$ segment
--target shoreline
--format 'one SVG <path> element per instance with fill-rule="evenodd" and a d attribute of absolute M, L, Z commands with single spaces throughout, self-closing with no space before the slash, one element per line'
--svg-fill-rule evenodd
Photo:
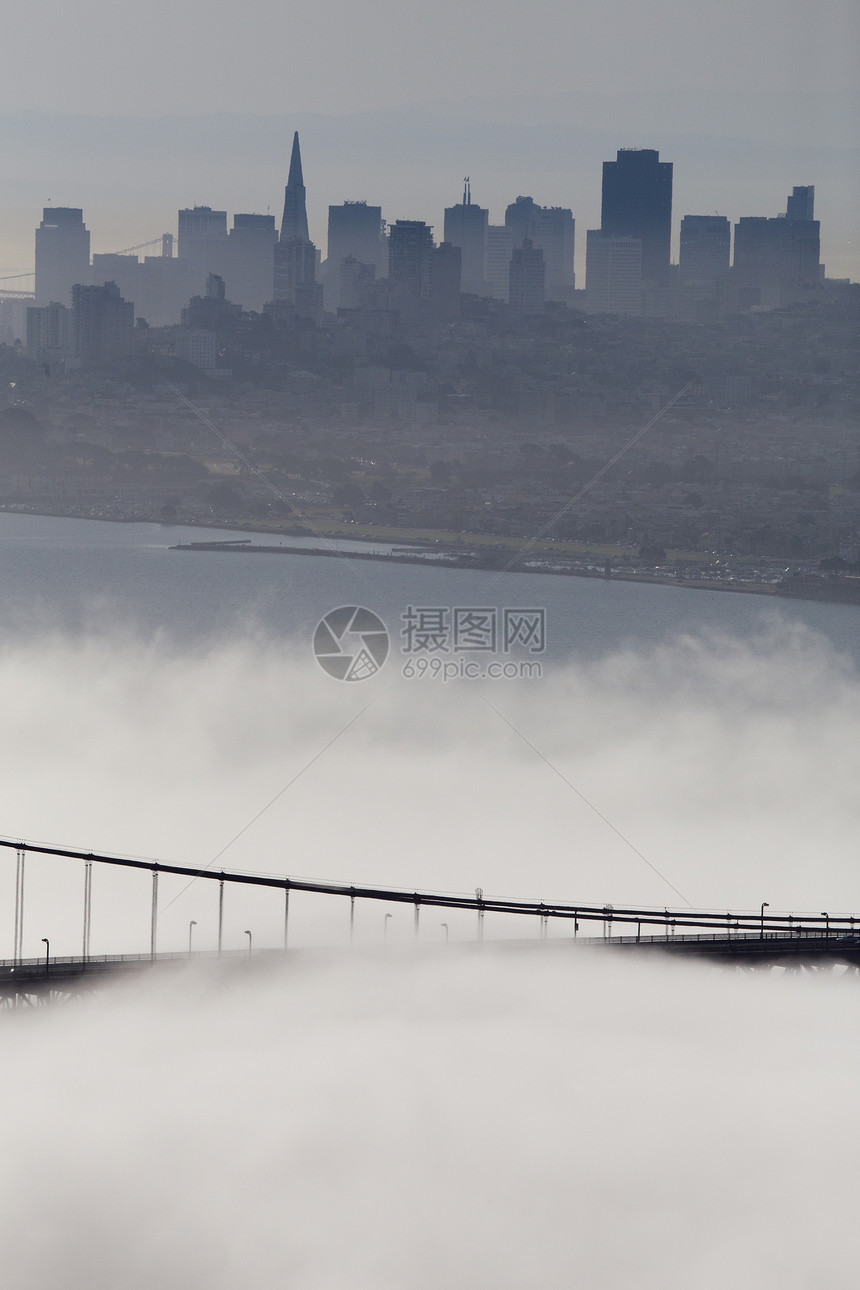
<path fill-rule="evenodd" d="M 620 581 L 704 591 L 718 591 L 771 596 L 777 595 L 776 584 L 672 577 L 671 575 L 639 574 L 627 571 L 600 572 L 595 570 L 531 565 L 500 570 L 495 562 L 474 557 L 473 553 L 460 559 L 431 554 L 357 551 L 347 552 L 331 548 L 254 544 L 250 538 L 220 541 L 180 543 L 172 546 L 168 550 L 198 553 L 293 555 L 323 557 L 350 560 L 367 560 L 393 564 L 406 564 L 456 570 L 481 570 L 489 572 L 584 578 L 609 582 Z"/>
<path fill-rule="evenodd" d="M 535 563 L 505 568 L 506 559 L 519 560 L 522 548 L 483 543 L 474 547 L 444 539 L 404 535 L 393 538 L 364 533 L 356 534 L 309 532 L 306 526 L 286 525 L 277 529 L 256 527 L 252 522 L 206 519 L 175 521 L 158 517 L 96 516 L 21 507 L 0 507 L 0 513 L 5 514 L 117 524 L 152 524 L 164 529 L 211 529 L 241 533 L 251 536 L 220 541 L 179 543 L 168 546 L 168 550 L 224 552 L 233 553 L 298 555 L 429 566 L 436 568 L 476 570 L 591 579 L 670 587 L 684 590 L 720 592 L 839 604 L 860 607 L 860 579 L 841 580 L 809 574 L 776 582 L 730 578 L 708 578 L 618 570 L 602 571 L 593 568 L 543 567 L 536 561 L 543 557 L 548 567 L 555 558 L 565 558 L 549 550 L 530 558 Z M 376 541 L 390 551 L 346 551 L 335 548 L 254 543 L 253 537 L 272 538 L 280 536 L 367 545 Z M 434 553 L 428 542 L 442 544 L 451 554 Z M 399 544 L 406 548 L 399 553 L 394 550 Z M 612 560 L 611 556 L 600 555 L 595 558 Z M 481 559 L 482 548 L 488 553 Z"/>

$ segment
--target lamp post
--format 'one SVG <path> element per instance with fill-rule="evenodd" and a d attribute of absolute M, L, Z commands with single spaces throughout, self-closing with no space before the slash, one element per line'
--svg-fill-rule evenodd
<path fill-rule="evenodd" d="M 829 937 L 829 913 L 826 911 L 821 911 L 821 915 L 825 920 L 825 935 Z"/>
<path fill-rule="evenodd" d="M 50 945 L 49 938 L 41 938 L 42 942 L 46 944 L 46 958 L 45 962 L 46 972 L 46 976 L 49 972 L 50 949 Z"/>
<path fill-rule="evenodd" d="M 447 923 L 444 922 L 439 925 L 445 930 L 445 940 L 447 945 L 449 939 L 449 928 Z"/>
<path fill-rule="evenodd" d="M 249 940 L 248 945 L 248 954 L 250 958 L 252 951 L 252 933 L 249 929 L 245 929 L 244 934 L 248 936 Z"/>
<path fill-rule="evenodd" d="M 764 939 L 764 912 L 765 908 L 769 908 L 769 902 L 764 901 L 761 905 L 760 910 L 760 939 Z"/>
<path fill-rule="evenodd" d="M 387 937 L 388 922 L 393 916 L 391 912 L 387 912 L 384 917 L 384 923 L 383 940 L 386 941 Z"/>
<path fill-rule="evenodd" d="M 196 920 L 192 920 L 189 922 L 188 937 L 188 954 L 190 958 L 192 951 L 192 931 L 193 927 L 197 925 Z"/>

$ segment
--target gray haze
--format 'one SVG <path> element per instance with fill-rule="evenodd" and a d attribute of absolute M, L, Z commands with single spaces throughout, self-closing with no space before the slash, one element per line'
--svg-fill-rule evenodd
<path fill-rule="evenodd" d="M 19 1290 L 132 1290 L 288 1286 L 303 1290 L 383 1290 L 529 1286 L 700 1290 L 806 1290 L 853 1281 L 858 1056 L 856 978 L 740 975 L 579 957 L 493 955 L 334 964 L 263 975 L 234 988 L 202 971 L 171 990 L 154 980 L 65 1011 L 9 1017 L 3 1026 L 0 1084 L 5 1107 L 2 1231 L 5 1282 Z"/>
<path fill-rule="evenodd" d="M 393 670 L 362 686 L 342 686 L 314 667 L 304 640 L 293 649 L 266 637 L 182 648 L 110 633 L 90 639 L 49 633 L 5 644 L 0 675 L 0 704 L 8 735 L 0 754 L 9 829 L 26 838 L 206 866 L 221 852 L 217 866 L 384 885 L 553 900 L 677 905 L 676 887 L 696 906 L 814 912 L 860 910 L 857 863 L 860 688 L 856 667 L 821 638 L 774 615 L 771 628 L 751 642 L 703 636 L 554 669 L 542 682 L 440 685 L 400 681 Z M 24 953 L 36 955 L 46 934 L 56 954 L 80 952 L 81 875 L 78 863 L 32 859 L 29 870 Z M 149 941 L 149 878 L 99 870 L 95 877 L 92 951 L 147 950 Z M 182 949 L 193 918 L 198 949 L 215 946 L 217 884 L 163 881 L 160 948 Z M 280 944 L 283 917 L 277 896 L 230 892 L 225 923 L 228 946 L 238 949 L 251 926 L 260 946 Z M 296 896 L 292 913 L 296 944 L 346 944 L 347 904 Z M 370 946 L 381 941 L 383 908 L 358 905 L 357 938 Z M 537 935 L 517 922 L 490 921 L 489 935 Z M 395 910 L 391 939 L 411 939 L 411 916 Z M 473 939 L 473 918 L 451 916 L 453 939 Z M 3 898 L 13 901 L 14 855 L 2 864 Z M 440 918 L 426 914 L 421 938 L 440 943 Z M 664 882 L 635 854 L 634 846 L 662 873 Z M 371 705 L 345 734 L 340 733 L 371 699 Z M 587 805 L 609 819 L 627 845 Z"/>
<path fill-rule="evenodd" d="M 719 6 L 670 0 L 647 6 L 589 3 L 575 7 L 548 0 L 524 8 L 507 3 L 438 4 L 432 9 L 391 4 L 279 7 L 262 0 L 243 5 L 185 3 L 149 5 L 143 22 L 135 9 L 91 0 L 73 7 L 52 0 L 38 8 L 14 5 L 4 17 L 5 46 L 12 51 L 0 90 L 4 127 L 0 155 L 6 177 L 0 273 L 32 266 L 32 230 L 47 203 L 84 207 L 96 252 L 117 251 L 174 230 L 176 209 L 198 203 L 235 210 L 278 210 L 293 129 L 302 130 L 313 239 L 322 246 L 326 206 L 354 197 L 382 204 L 385 216 L 441 222 L 442 209 L 458 199 L 463 174 L 472 174 L 474 196 L 500 222 L 503 209 L 518 193 L 531 192 L 539 203 L 571 206 L 582 230 L 597 225 L 601 164 L 621 146 L 654 147 L 675 163 L 675 214 L 776 215 L 793 184 L 814 184 L 829 276 L 860 277 L 857 247 L 857 67 L 860 48 L 857 7 L 845 0 L 810 7 L 795 0 Z"/>

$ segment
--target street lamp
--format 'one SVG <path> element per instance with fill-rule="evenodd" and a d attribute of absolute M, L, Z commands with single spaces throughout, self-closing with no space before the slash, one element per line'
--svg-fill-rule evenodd
<path fill-rule="evenodd" d="M 249 939 L 248 952 L 249 957 L 252 953 L 252 933 L 249 929 L 245 929 L 244 934 L 248 936 Z"/>
<path fill-rule="evenodd" d="M 388 922 L 393 916 L 391 912 L 387 912 L 384 917 L 384 928 L 383 937 L 384 941 L 387 940 L 387 934 Z"/>
<path fill-rule="evenodd" d="M 49 970 L 50 947 L 50 943 L 48 938 L 41 938 L 42 942 L 46 944 L 46 974 L 48 974 Z"/>
<path fill-rule="evenodd" d="M 188 937 L 188 954 L 190 958 L 192 951 L 192 931 L 193 927 L 197 925 L 196 920 L 192 920 L 189 922 Z"/>
<path fill-rule="evenodd" d="M 764 912 L 765 908 L 769 908 L 769 902 L 764 901 L 761 905 L 760 912 L 760 939 L 764 939 Z"/>
<path fill-rule="evenodd" d="M 449 928 L 447 923 L 445 921 L 439 925 L 445 929 L 446 936 L 445 939 L 447 945 L 449 938 Z"/>
<path fill-rule="evenodd" d="M 821 911 L 821 915 L 825 920 L 825 935 L 829 937 L 829 913 L 825 911 Z"/>

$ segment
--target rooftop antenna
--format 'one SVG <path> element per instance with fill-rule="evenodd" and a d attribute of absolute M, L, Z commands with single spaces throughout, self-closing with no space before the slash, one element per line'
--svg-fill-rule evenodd
<path fill-rule="evenodd" d="M 464 180 L 464 187 L 463 204 L 464 206 L 472 204 L 471 203 L 470 178 L 468 175 Z"/>

